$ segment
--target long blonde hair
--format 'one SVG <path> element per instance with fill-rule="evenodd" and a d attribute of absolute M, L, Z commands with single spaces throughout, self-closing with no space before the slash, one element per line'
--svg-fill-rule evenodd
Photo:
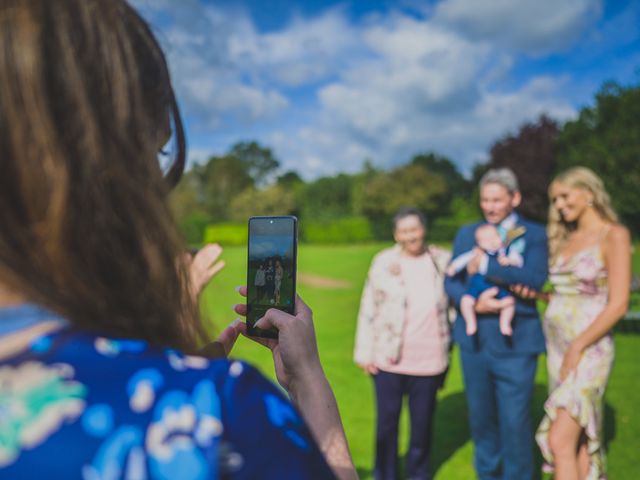
<path fill-rule="evenodd" d="M 578 188 L 589 192 L 593 195 L 592 206 L 602 219 L 608 222 L 614 223 L 618 221 L 618 217 L 611 205 L 610 198 L 601 179 L 591 170 L 585 167 L 574 167 L 564 171 L 557 175 L 551 183 L 548 190 L 550 201 L 547 230 L 549 241 L 550 257 L 552 261 L 556 258 L 557 254 L 571 232 L 576 229 L 576 223 L 564 221 L 559 212 L 554 206 L 551 194 L 554 185 L 560 183 L 572 188 Z"/>

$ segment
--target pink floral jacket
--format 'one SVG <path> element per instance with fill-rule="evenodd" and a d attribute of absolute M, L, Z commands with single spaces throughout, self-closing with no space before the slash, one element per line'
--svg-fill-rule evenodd
<path fill-rule="evenodd" d="M 357 364 L 362 365 L 370 363 L 381 365 L 398 362 L 401 353 L 403 333 L 406 320 L 406 291 L 401 273 L 400 258 L 401 250 L 398 244 L 378 253 L 373 259 L 363 291 L 359 313 L 354 352 L 354 359 Z M 450 339 L 448 313 L 448 298 L 444 290 L 444 273 L 451 256 L 449 251 L 430 245 L 429 250 L 441 280 L 436 283 L 439 289 L 437 293 L 441 338 L 446 347 L 442 349 L 443 355 L 447 355 Z M 443 364 L 447 364 L 449 359 L 444 359 Z"/>

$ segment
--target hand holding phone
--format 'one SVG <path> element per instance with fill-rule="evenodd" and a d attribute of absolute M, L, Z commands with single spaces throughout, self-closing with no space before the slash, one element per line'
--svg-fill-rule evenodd
<path fill-rule="evenodd" d="M 248 331 L 248 323 L 239 323 L 235 326 L 243 335 L 248 336 L 254 341 L 268 348 L 272 351 L 277 379 L 281 386 L 291 393 L 291 384 L 303 385 L 307 382 L 314 382 L 324 375 L 319 358 L 312 313 L 310 309 L 297 294 L 293 314 L 284 313 L 278 309 L 270 309 L 260 321 L 259 325 L 266 331 L 271 327 L 276 327 L 278 332 L 278 338 L 268 338 L 251 336 Z M 247 317 L 247 308 L 245 304 L 235 304 L 234 311 L 241 316 Z M 236 290 L 242 297 L 247 297 L 249 289 L 245 286 L 241 286 Z"/>
<path fill-rule="evenodd" d="M 248 291 L 247 302 L 247 333 L 252 336 L 271 338 L 277 338 L 278 334 L 276 328 L 263 329 L 255 328 L 255 322 L 264 316 L 271 307 L 293 314 L 296 294 L 297 232 L 297 219 L 292 216 L 273 216 L 271 217 L 250 217 L 248 225 L 248 257 L 247 280 Z"/>

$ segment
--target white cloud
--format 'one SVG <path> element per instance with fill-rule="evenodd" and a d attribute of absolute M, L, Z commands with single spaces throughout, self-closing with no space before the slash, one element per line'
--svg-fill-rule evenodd
<path fill-rule="evenodd" d="M 173 79 L 180 102 L 187 114 L 196 118 L 196 128 L 202 130 L 218 128 L 232 118 L 244 125 L 270 118 L 287 107 L 289 103 L 285 95 L 273 87 L 246 78 L 246 71 L 252 64 L 243 65 L 241 59 L 235 57 L 232 46 L 234 37 L 254 30 L 248 17 L 240 12 L 226 12 L 202 4 L 195 0 L 188 0 L 184 2 L 136 0 L 132 3 L 154 24 L 154 30 L 165 50 Z"/>
<path fill-rule="evenodd" d="M 149 13 L 165 46 L 178 94 L 191 128 L 217 138 L 217 143 L 200 139 L 189 157 L 190 161 L 206 158 L 211 151 L 222 151 L 238 140 L 254 138 L 273 148 L 285 169 L 294 169 L 307 178 L 344 171 L 358 171 L 366 158 L 385 168 L 402 163 L 418 152 L 432 150 L 449 156 L 467 172 L 475 161 L 483 160 L 492 142 L 545 112 L 561 121 L 576 114 L 563 92 L 570 86 L 570 79 L 534 75 L 516 82 L 510 78 L 522 52 L 537 54 L 567 47 L 601 14 L 600 0 L 473 0 L 445 0 L 417 15 L 398 11 L 374 15 L 353 23 L 345 8 L 334 8 L 314 17 L 295 16 L 285 27 L 265 34 L 259 31 L 245 10 L 226 10 L 193 0 L 182 2 L 163 0 L 154 4 Z M 151 0 L 136 0 L 134 4 L 145 4 Z"/>
<path fill-rule="evenodd" d="M 251 25 L 243 24 L 230 38 L 230 55 L 238 61 L 249 65 L 255 74 L 263 75 L 287 86 L 298 86 L 321 80 L 334 73 L 340 66 L 341 60 L 352 50 L 358 47 L 357 39 L 341 8 L 333 8 L 315 18 L 309 19 L 295 17 L 285 30 L 263 34 L 258 33 Z"/>
<path fill-rule="evenodd" d="M 283 150 L 291 153 L 290 158 L 302 159 L 303 165 L 314 175 L 323 171 L 358 170 L 366 157 L 386 167 L 404 162 L 417 152 L 433 150 L 448 155 L 467 171 L 475 161 L 484 159 L 490 143 L 505 134 L 516 130 L 522 123 L 534 120 L 544 112 L 564 120 L 574 114 L 574 110 L 561 96 L 563 82 L 549 78 L 535 78 L 522 87 L 508 91 L 494 90 L 492 81 L 509 70 L 513 60 L 484 43 L 472 42 L 428 20 L 421 20 L 397 14 L 384 22 L 368 26 L 362 33 L 363 40 L 375 56 L 371 59 L 354 62 L 338 80 L 319 89 L 318 94 L 321 108 L 316 123 L 304 128 L 280 145 Z"/>
<path fill-rule="evenodd" d="M 415 114 L 448 116 L 455 112 L 465 111 L 472 107 L 479 94 L 478 74 L 490 59 L 490 52 L 486 47 L 475 45 L 427 22 L 396 15 L 393 21 L 383 25 L 375 25 L 363 32 L 365 42 L 377 56 L 374 60 L 353 64 L 339 80 L 320 89 L 319 94 L 321 105 L 335 118 L 357 134 L 374 139 L 382 136 L 392 141 L 402 141 L 404 136 L 400 131 L 406 129 L 406 124 Z"/>
<path fill-rule="evenodd" d="M 563 81 L 542 77 L 533 79 L 521 89 L 510 92 L 480 91 L 476 103 L 470 108 L 456 114 L 443 114 L 423 109 L 418 105 L 404 104 L 377 124 L 363 124 L 368 112 L 364 111 L 353 119 L 353 112 L 343 113 L 330 108 L 324 111 L 325 119 L 333 119 L 333 127 L 325 123 L 317 126 L 307 127 L 277 146 L 284 151 L 291 152 L 290 158 L 299 159 L 311 176 L 329 172 L 359 170 L 365 158 L 373 159 L 377 165 L 388 167 L 402 163 L 418 152 L 433 151 L 446 155 L 456 161 L 463 171 L 468 173 L 475 162 L 485 160 L 490 145 L 499 138 L 509 133 L 513 133 L 525 122 L 536 120 L 543 112 L 558 120 L 567 120 L 575 115 L 575 109 L 567 102 L 561 99 Z"/>
<path fill-rule="evenodd" d="M 603 9 L 601 0 L 472 0 L 444 0 L 436 6 L 434 18 L 435 21 L 452 27 L 461 34 L 477 40 L 483 40 L 499 44 L 509 49 L 536 54 L 546 53 L 569 47 L 582 35 L 587 27 L 591 26 L 600 18 Z"/>

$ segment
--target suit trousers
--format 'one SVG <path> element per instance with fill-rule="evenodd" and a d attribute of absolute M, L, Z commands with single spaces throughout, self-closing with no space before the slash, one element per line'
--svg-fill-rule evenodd
<path fill-rule="evenodd" d="M 537 354 L 496 355 L 483 348 L 476 351 L 460 350 L 466 394 L 469 412 L 470 429 L 474 444 L 474 463 L 479 480 L 531 480 L 533 473 L 533 435 L 531 423 L 531 402 L 537 365 Z"/>
<path fill-rule="evenodd" d="M 408 394 L 410 421 L 410 435 L 409 448 L 406 455 L 406 477 L 410 479 L 432 479 L 430 455 L 433 419 L 436 405 L 436 394 L 443 381 L 444 374 L 433 376 L 415 376 L 386 372 L 381 370 L 373 377 L 375 389 L 377 412 L 376 445 L 374 476 L 375 480 L 395 480 L 399 478 L 398 467 L 398 426 L 403 397 Z"/>

